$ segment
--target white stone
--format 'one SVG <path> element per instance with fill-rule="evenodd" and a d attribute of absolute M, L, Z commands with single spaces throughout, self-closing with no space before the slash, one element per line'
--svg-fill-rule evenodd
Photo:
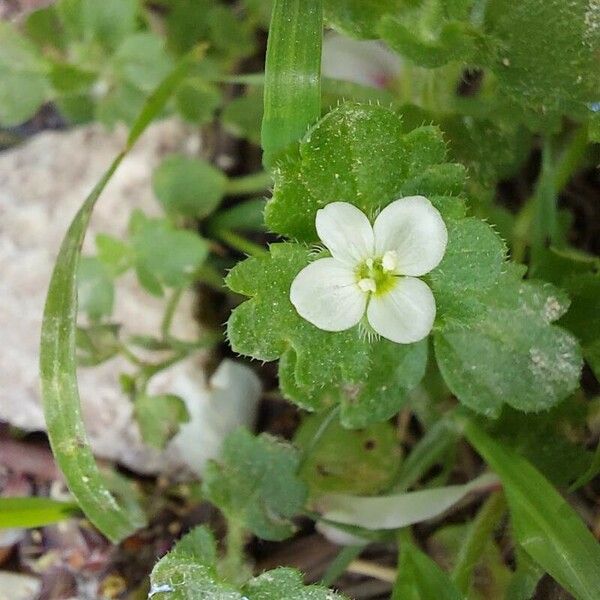
<path fill-rule="evenodd" d="M 0 600 L 30 600 L 36 597 L 41 588 L 41 583 L 39 579 L 28 575 L 3 571 L 0 571 Z"/>
<path fill-rule="evenodd" d="M 0 419 L 25 430 L 44 430 L 44 420 L 40 402 L 38 365 L 40 329 L 46 291 L 57 251 L 69 223 L 84 199 L 123 146 L 126 134 L 123 128 L 109 134 L 101 126 L 93 125 L 62 132 L 42 133 L 23 145 L 0 154 L 0 333 L 2 337 L 2 354 L 0 358 Z M 117 380 L 119 372 L 131 370 L 131 365 L 119 357 L 98 367 L 80 369 L 79 382 L 85 422 L 94 451 L 98 456 L 118 461 L 137 471 L 149 473 L 186 465 L 175 448 L 161 454 L 143 446 L 132 418 L 132 402 L 122 394 Z M 165 154 L 198 145 L 197 136 L 175 121 L 168 120 L 151 126 L 118 170 L 98 202 L 83 251 L 93 251 L 95 233 L 107 233 L 121 238 L 125 233 L 131 211 L 138 207 L 151 216 L 162 214 L 151 190 L 151 173 Z M 114 320 L 123 324 L 123 334 L 157 334 L 163 314 L 164 300 L 155 298 L 140 289 L 133 275 L 129 274 L 118 280 Z M 160 387 L 162 379 L 170 379 L 175 387 L 184 386 L 189 394 L 188 403 L 209 396 L 202 354 L 193 358 L 195 368 L 178 366 L 158 375 L 151 385 Z M 183 296 L 173 323 L 173 334 L 182 339 L 194 339 L 199 331 L 193 315 L 196 299 L 192 292 Z M 246 371 L 249 388 L 242 388 L 249 406 L 255 406 L 257 399 L 255 375 Z M 239 390 L 240 372 L 236 372 L 233 385 Z M 250 421 L 237 418 L 235 424 Z M 211 454 L 208 446 L 203 452 Z"/>

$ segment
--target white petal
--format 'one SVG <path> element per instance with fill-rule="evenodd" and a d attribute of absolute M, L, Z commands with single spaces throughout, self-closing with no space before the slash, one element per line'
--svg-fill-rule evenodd
<path fill-rule="evenodd" d="M 367 318 L 373 329 L 381 336 L 394 342 L 404 344 L 416 342 L 426 337 L 431 331 L 436 313 L 435 300 L 428 285 L 419 279 L 411 277 L 401 277 L 394 288 L 381 296 L 372 296 L 367 309 Z"/>
<path fill-rule="evenodd" d="M 396 273 L 404 275 L 419 276 L 426 274 L 439 264 L 444 254 L 447 243 L 447 229 L 439 212 L 424 196 L 412 196 L 396 200 L 383 209 L 376 219 L 373 227 L 377 254 L 381 255 L 388 251 L 395 251 L 397 256 Z"/>
<path fill-rule="evenodd" d="M 333 258 L 323 258 L 311 263 L 298 274 L 292 283 L 290 291 L 290 299 L 300 316 L 319 328 L 326 331 L 343 331 L 356 325 L 365 313 L 367 294 L 361 292 L 356 283 L 356 279 L 352 268 Z"/>
<path fill-rule="evenodd" d="M 334 202 L 317 211 L 316 220 L 316 228 L 319 237 L 329 250 L 333 257 L 346 264 L 353 266 L 373 255 L 374 247 L 373 229 L 366 215 L 352 204 L 341 202 Z"/>

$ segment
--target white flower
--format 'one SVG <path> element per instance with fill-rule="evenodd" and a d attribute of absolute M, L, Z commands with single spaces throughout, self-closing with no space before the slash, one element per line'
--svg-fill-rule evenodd
<path fill-rule="evenodd" d="M 417 278 L 433 270 L 440 262 L 447 246 L 447 229 L 438 210 L 424 196 L 412 196 L 396 200 L 383 209 L 372 226 L 364 213 L 352 204 L 334 201 L 316 212 L 316 228 L 320 239 L 331 253 L 331 257 L 315 260 L 301 271 L 291 284 L 290 299 L 300 316 L 322 330 L 336 332 L 346 330 L 358 324 L 365 314 L 371 328 L 379 335 L 394 342 L 404 344 L 416 342 L 426 337 L 431 332 L 436 312 L 435 301 L 428 284 Z"/>

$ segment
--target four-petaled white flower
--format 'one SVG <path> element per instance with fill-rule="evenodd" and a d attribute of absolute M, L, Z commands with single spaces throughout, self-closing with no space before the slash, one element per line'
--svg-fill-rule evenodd
<path fill-rule="evenodd" d="M 319 237 L 330 253 L 332 257 L 318 259 L 301 270 L 292 283 L 289 297 L 300 316 L 322 330 L 335 332 L 349 329 L 358 324 L 365 314 L 370 327 L 379 335 L 394 342 L 404 344 L 416 342 L 424 338 L 431 332 L 436 312 L 435 300 L 428 284 L 417 278 L 433 270 L 441 261 L 447 245 L 447 229 L 439 212 L 424 196 L 411 196 L 396 200 L 382 210 L 372 226 L 364 213 L 352 204 L 334 201 L 316 212 L 316 229 Z"/>

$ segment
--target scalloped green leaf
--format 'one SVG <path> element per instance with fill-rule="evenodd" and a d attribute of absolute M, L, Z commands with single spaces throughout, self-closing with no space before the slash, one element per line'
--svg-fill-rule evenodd
<path fill-rule="evenodd" d="M 490 417 L 497 417 L 504 403 L 524 412 L 536 412 L 551 408 L 575 390 L 578 384 L 582 363 L 581 353 L 577 340 L 562 328 L 551 324 L 567 310 L 569 300 L 558 290 L 549 284 L 532 281 L 522 281 L 518 269 L 509 268 L 488 291 L 461 305 L 455 305 L 452 320 L 447 321 L 435 334 L 435 352 L 438 365 L 448 386 L 461 402 L 476 411 Z"/>
<path fill-rule="evenodd" d="M 504 267 L 505 248 L 502 241 L 488 224 L 473 218 L 465 218 L 466 208 L 461 194 L 465 177 L 465 167 L 445 162 L 446 146 L 437 127 L 421 127 L 407 133 L 403 131 L 401 118 L 392 110 L 376 106 L 348 103 L 337 108 L 322 119 L 301 142 L 297 151 L 278 164 L 273 198 L 266 205 L 266 223 L 275 232 L 307 242 L 319 242 L 314 225 L 316 210 L 330 202 L 342 200 L 354 204 L 373 218 L 381 208 L 398 197 L 417 194 L 425 194 L 440 211 L 448 226 L 450 240 L 445 259 L 428 277 L 438 304 L 439 323 L 455 318 L 454 312 L 474 310 L 465 300 L 494 285 Z M 360 335 L 361 327 L 339 333 L 324 332 L 299 317 L 289 299 L 289 290 L 294 277 L 311 260 L 311 253 L 303 245 L 287 243 L 272 246 L 270 257 L 248 260 L 234 268 L 227 279 L 229 288 L 252 298 L 234 311 L 228 325 L 229 338 L 235 351 L 263 360 L 281 359 L 279 367 L 280 385 L 285 396 L 307 410 L 320 410 L 336 404 L 341 404 L 340 418 L 344 426 L 357 428 L 389 418 L 399 411 L 406 399 L 406 393 L 423 378 L 427 354 L 427 344 L 397 345 L 385 340 L 370 341 Z"/>
<path fill-rule="evenodd" d="M 460 304 L 467 293 L 473 294 L 489 288 L 495 284 L 505 266 L 506 246 L 488 223 L 472 217 L 458 220 L 447 220 L 448 234 L 448 245 L 442 262 L 427 277 L 435 296 L 438 309 L 439 322 L 454 318 L 457 302 Z"/>
<path fill-rule="evenodd" d="M 203 598 L 214 600 L 288 600 L 344 600 L 344 596 L 337 594 L 326 588 L 315 585 L 305 586 L 298 571 L 288 568 L 280 568 L 266 572 L 246 582 L 241 591 L 221 577 L 218 572 L 216 543 L 210 530 L 203 526 L 199 526 L 182 538 L 155 566 L 151 575 L 151 588 L 148 597 L 157 600 L 196 600 Z"/>
<path fill-rule="evenodd" d="M 234 267 L 226 279 L 227 285 L 234 291 L 252 297 L 233 311 L 228 323 L 228 335 L 233 351 L 267 361 L 282 358 L 279 366 L 280 384 L 285 395 L 295 403 L 309 410 L 320 410 L 335 404 L 341 403 L 341 420 L 347 427 L 363 427 L 369 423 L 384 420 L 396 414 L 406 400 L 406 391 L 417 385 L 424 373 L 427 357 L 427 344 L 423 342 L 407 345 L 399 345 L 383 340 L 372 343 L 360 334 L 359 328 L 337 333 L 322 331 L 300 317 L 289 300 L 289 292 L 292 280 L 310 260 L 310 250 L 298 243 L 272 244 L 269 257 L 248 259 Z"/>
<path fill-rule="evenodd" d="M 200 598 L 209 598 L 213 600 L 242 600 L 242 595 L 230 584 L 221 578 L 217 571 L 217 554 L 215 540 L 210 530 L 203 526 L 199 526 L 186 535 L 177 542 L 171 551 L 158 561 L 151 572 L 151 588 L 148 597 L 157 600 L 194 600 Z"/>
<path fill-rule="evenodd" d="M 255 437 L 246 430 L 240 429 L 231 434 L 225 441 L 220 463 L 210 462 L 205 469 L 203 485 L 203 491 L 208 500 L 220 508 L 228 519 L 236 521 L 263 539 L 274 540 L 284 539 L 294 534 L 295 528 L 290 519 L 300 512 L 306 499 L 307 487 L 296 475 L 299 464 L 299 455 L 293 446 L 266 434 Z"/>
<path fill-rule="evenodd" d="M 280 568 L 264 573 L 248 582 L 244 587 L 244 593 L 248 600 L 288 600 L 344 600 L 345 597 L 321 586 L 315 585 L 305 586 L 300 573 L 294 569 L 288 568 Z"/>
<path fill-rule="evenodd" d="M 600 88 L 600 70 L 598 66 L 598 54 L 600 50 L 600 10 L 596 2 L 588 0 L 524 0 L 517 2 L 513 0 L 492 0 L 486 4 L 485 17 L 485 28 L 488 35 L 494 39 L 497 49 L 489 63 L 499 81 L 502 91 L 512 97 L 516 102 L 544 115 L 553 113 L 586 116 L 590 114 L 587 103 L 597 101 Z"/>
<path fill-rule="evenodd" d="M 297 153 L 280 160 L 274 172 L 275 184 L 272 198 L 267 204 L 265 216 L 267 226 L 275 232 L 301 241 L 314 242 L 318 240 L 315 229 L 315 216 L 318 209 L 333 201 L 351 202 L 372 218 L 381 208 L 405 194 L 411 183 L 410 193 L 417 193 L 415 189 L 434 191 L 437 195 L 454 196 L 464 181 L 464 171 L 459 167 L 444 173 L 448 179 L 445 185 L 439 170 L 431 169 L 446 162 L 446 146 L 439 129 L 432 126 L 422 127 L 405 134 L 400 116 L 389 108 L 347 102 L 327 114 L 301 141 Z M 439 208 L 443 215 L 445 211 L 443 202 Z"/>

